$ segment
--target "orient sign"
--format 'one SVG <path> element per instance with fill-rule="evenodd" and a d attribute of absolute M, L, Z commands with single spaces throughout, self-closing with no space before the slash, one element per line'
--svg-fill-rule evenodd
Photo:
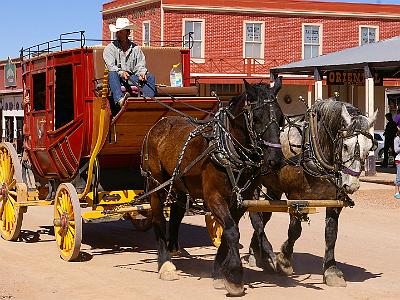
<path fill-rule="evenodd" d="M 364 85 L 365 83 L 365 78 L 364 71 L 331 71 L 327 73 L 327 85 Z M 374 84 L 377 86 L 382 86 L 383 84 L 383 78 L 380 74 L 376 73 L 374 75 Z"/>

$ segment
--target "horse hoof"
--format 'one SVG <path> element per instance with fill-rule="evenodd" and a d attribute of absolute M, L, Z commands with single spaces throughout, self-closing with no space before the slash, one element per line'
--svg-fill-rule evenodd
<path fill-rule="evenodd" d="M 177 273 L 176 268 L 172 262 L 168 261 L 166 261 L 162 266 L 159 271 L 159 277 L 161 280 L 168 281 L 172 281 L 180 279 Z"/>
<path fill-rule="evenodd" d="M 285 275 L 289 276 L 293 274 L 293 268 L 290 260 L 284 257 L 285 256 L 281 253 L 279 253 L 276 257 L 276 266 L 277 270 Z"/>
<path fill-rule="evenodd" d="M 258 267 L 257 262 L 257 261 L 254 255 L 250 254 L 248 258 L 248 263 L 250 267 Z"/>
<path fill-rule="evenodd" d="M 220 290 L 224 290 L 225 288 L 225 284 L 223 279 L 213 279 L 213 285 L 214 289 Z"/>
<path fill-rule="evenodd" d="M 329 286 L 334 287 L 345 287 L 347 286 L 343 273 L 339 269 L 334 266 L 332 266 L 326 270 L 325 271 L 323 277 L 324 283 Z"/>
<path fill-rule="evenodd" d="M 277 266 L 276 257 L 272 258 L 268 258 L 266 262 L 260 262 L 259 259 L 258 261 L 254 255 L 250 254 L 247 261 L 250 267 L 255 267 L 262 268 L 265 272 L 269 273 L 273 273 L 277 272 Z"/>
<path fill-rule="evenodd" d="M 228 282 L 226 279 L 223 279 L 225 288 L 227 291 L 229 296 L 237 297 L 245 295 L 244 294 L 244 287 L 243 283 L 239 284 L 236 284 Z"/>

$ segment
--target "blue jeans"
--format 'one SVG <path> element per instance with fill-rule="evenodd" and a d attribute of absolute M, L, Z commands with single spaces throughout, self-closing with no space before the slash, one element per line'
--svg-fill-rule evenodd
<path fill-rule="evenodd" d="M 400 186 L 400 164 L 396 164 L 397 171 L 396 178 L 394 182 L 394 183 L 396 186 Z"/>
<path fill-rule="evenodd" d="M 144 97 L 154 97 L 156 89 L 155 84 L 155 78 L 152 74 L 148 73 L 146 74 L 147 80 L 141 87 L 141 82 L 139 82 L 139 78 L 135 75 L 131 75 L 129 78 L 130 81 L 134 83 L 138 83 L 141 88 Z M 108 74 L 109 78 L 109 83 L 113 98 L 114 102 L 117 103 L 124 95 L 121 89 L 121 82 L 122 78 L 118 75 L 118 73 L 114 71 L 110 71 Z"/>

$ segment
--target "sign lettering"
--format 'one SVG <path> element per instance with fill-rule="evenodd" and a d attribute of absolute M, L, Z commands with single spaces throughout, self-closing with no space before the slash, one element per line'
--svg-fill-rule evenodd
<path fill-rule="evenodd" d="M 327 77 L 327 85 L 358 85 L 360 86 L 365 85 L 365 76 L 363 71 L 359 71 L 357 70 L 355 71 L 332 71 L 328 72 Z M 377 86 L 382 86 L 383 84 L 383 78 L 382 74 L 376 73 L 374 75 L 374 84 Z"/>

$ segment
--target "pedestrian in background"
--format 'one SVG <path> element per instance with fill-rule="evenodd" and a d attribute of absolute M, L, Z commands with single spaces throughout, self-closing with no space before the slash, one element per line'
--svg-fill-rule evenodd
<path fill-rule="evenodd" d="M 395 115 L 393 119 L 394 121 L 394 122 L 398 125 L 396 126 L 400 128 L 400 108 L 398 108 L 396 114 L 397 112 L 396 117 Z"/>
<path fill-rule="evenodd" d="M 382 167 L 387 167 L 388 165 L 389 154 L 393 154 L 394 148 L 394 147 L 393 143 L 397 133 L 397 129 L 398 125 L 397 126 L 395 121 L 394 121 L 391 113 L 386 113 L 385 116 L 388 122 L 387 123 L 384 130 L 384 156 L 382 164 Z"/>
<path fill-rule="evenodd" d="M 397 199 L 400 199 L 400 128 L 398 128 L 397 134 L 394 140 L 394 150 L 396 154 L 395 161 L 396 166 L 397 170 L 395 182 L 395 193 L 394 197 Z"/>

